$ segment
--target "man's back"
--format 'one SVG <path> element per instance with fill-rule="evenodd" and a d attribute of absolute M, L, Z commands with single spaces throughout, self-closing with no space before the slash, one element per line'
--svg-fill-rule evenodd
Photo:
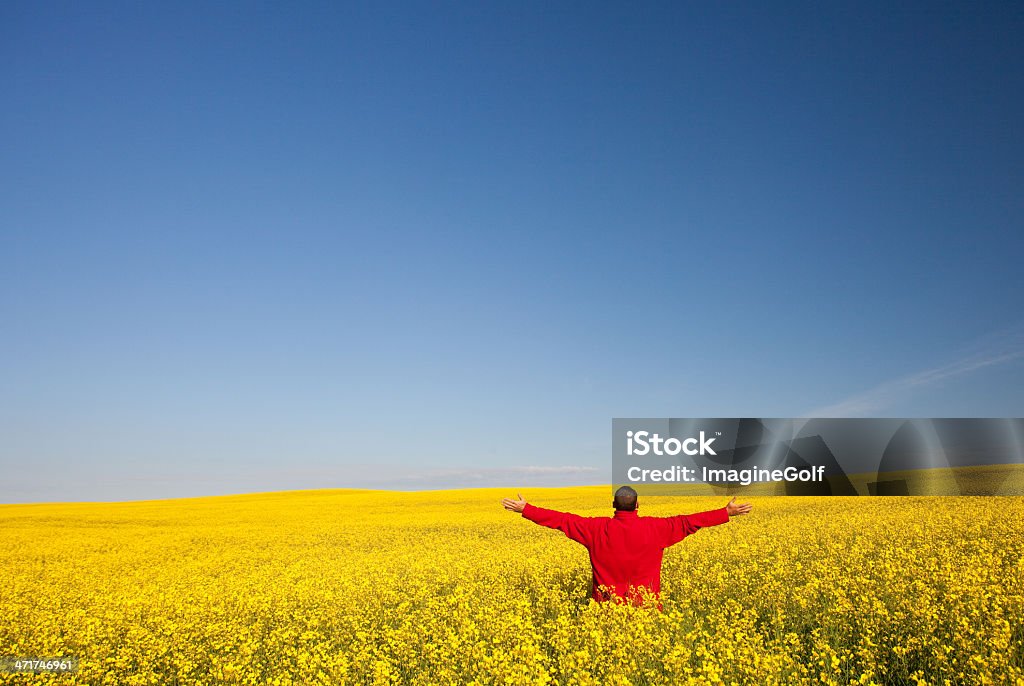
<path fill-rule="evenodd" d="M 617 510 L 613 517 L 584 517 L 524 504 L 522 516 L 541 525 L 563 531 L 569 538 L 582 544 L 588 549 L 593 571 L 593 599 L 606 600 L 610 597 L 602 591 L 602 587 L 610 589 L 616 596 L 638 599 L 638 588 L 644 587 L 655 594 L 660 594 L 660 573 L 664 549 L 676 543 L 701 528 L 726 523 L 729 519 L 727 507 L 697 514 L 668 517 L 639 517 L 636 511 Z"/>

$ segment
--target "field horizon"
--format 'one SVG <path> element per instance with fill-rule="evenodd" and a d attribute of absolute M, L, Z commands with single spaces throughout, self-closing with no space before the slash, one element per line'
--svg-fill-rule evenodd
<path fill-rule="evenodd" d="M 958 495 L 979 495 L 1024 496 L 1024 464 L 1001 464 L 953 468 L 931 468 L 887 473 L 883 475 L 886 479 L 906 479 L 909 483 L 911 496 L 939 496 L 954 495 L 950 490 L 981 481 L 984 493 L 962 493 Z M 611 493 L 613 484 L 559 485 L 561 486 L 492 486 L 468 488 L 389 489 L 342 487 L 276 490 L 145 499 L 47 501 L 20 503 L 0 503 L 0 508 L 47 505 L 68 505 L 150 503 L 206 500 L 213 498 L 243 498 L 290 494 L 365 493 L 410 494 L 424 493 L 497 492 L 513 494 L 518 491 L 545 491 L 571 489 L 604 489 Z M 727 487 L 698 484 L 672 485 L 677 494 L 640 491 L 644 497 L 707 497 L 736 495 L 740 497 L 800 497 L 785 493 L 785 485 L 780 483 L 761 483 L 748 486 Z M 860 496 L 877 497 L 869 494 L 868 484 L 880 477 L 876 472 L 846 475 Z"/>

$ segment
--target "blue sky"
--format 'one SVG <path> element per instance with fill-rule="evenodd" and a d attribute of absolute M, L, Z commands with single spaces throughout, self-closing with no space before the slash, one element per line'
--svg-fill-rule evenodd
<path fill-rule="evenodd" d="M 610 419 L 631 416 L 1024 416 L 1024 291 L 1019 263 L 1024 239 L 1023 10 L 1012 4 L 725 5 L 516 3 L 267 4 L 5 3 L 0 8 L 0 125 L 5 134 L 0 172 L 0 463 L 6 475 L 0 502 L 133 499 L 318 487 L 440 488 L 445 486 L 604 483 L 610 478 Z"/>

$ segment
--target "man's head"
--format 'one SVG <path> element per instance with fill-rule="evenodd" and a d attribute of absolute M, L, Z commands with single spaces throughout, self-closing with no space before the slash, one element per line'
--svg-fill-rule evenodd
<path fill-rule="evenodd" d="M 615 494 L 613 504 L 616 511 L 635 511 L 637 508 L 637 492 L 632 488 L 628 486 L 623 486 L 618 489 Z"/>

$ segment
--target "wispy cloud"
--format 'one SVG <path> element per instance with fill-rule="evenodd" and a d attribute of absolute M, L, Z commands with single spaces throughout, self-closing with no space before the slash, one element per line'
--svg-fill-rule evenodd
<path fill-rule="evenodd" d="M 460 467 L 411 467 L 407 465 L 358 463 L 315 467 L 300 466 L 243 470 L 217 469 L 198 470 L 186 468 L 138 473 L 103 474 L 63 472 L 41 482 L 27 477 L 9 479 L 0 490 L 0 503 L 108 501 L 140 500 L 333 488 L 379 489 L 409 491 L 489 487 L 518 488 L 596 485 L 609 483 L 610 471 L 591 466 L 568 465 L 552 466 Z"/>
<path fill-rule="evenodd" d="M 418 470 L 408 470 L 390 479 L 392 487 L 415 489 L 445 487 L 472 487 L 526 485 L 543 486 L 581 485 L 607 483 L 607 474 L 597 467 L 567 465 L 563 466 L 516 466 L 485 468 L 442 468 Z"/>
<path fill-rule="evenodd" d="M 388 484 L 392 485 L 403 484 L 407 487 L 415 487 L 415 484 L 447 479 L 463 483 L 495 482 L 504 485 L 524 479 L 534 482 L 546 479 L 576 478 L 587 479 L 603 472 L 598 467 L 571 465 L 554 466 L 446 467 L 419 467 L 396 464 L 382 464 L 351 463 L 325 467 L 286 467 L 267 469 L 255 469 L 239 475 L 231 474 L 232 478 L 244 482 L 277 480 L 284 482 L 299 480 L 318 481 L 324 483 L 338 483 L 340 487 Z M 132 480 L 161 482 L 167 481 L 171 482 L 184 479 L 215 482 L 224 478 L 224 474 L 206 473 L 176 473 L 172 474 L 155 474 L 126 477 Z"/>
<path fill-rule="evenodd" d="M 515 466 L 511 467 L 480 469 L 456 468 L 431 470 L 430 473 L 448 475 L 455 474 L 464 475 L 477 474 L 481 475 L 498 474 L 541 475 L 556 474 L 575 474 L 595 472 L 599 471 L 596 467 L 576 466 Z"/>
<path fill-rule="evenodd" d="M 891 380 L 866 391 L 852 395 L 836 403 L 812 410 L 804 414 L 805 417 L 849 417 L 868 416 L 878 413 L 909 394 L 947 379 L 966 375 L 981 369 L 1007 363 L 1024 357 L 1024 346 L 1017 346 L 997 352 L 990 351 L 965 357 L 945 365 Z"/>

